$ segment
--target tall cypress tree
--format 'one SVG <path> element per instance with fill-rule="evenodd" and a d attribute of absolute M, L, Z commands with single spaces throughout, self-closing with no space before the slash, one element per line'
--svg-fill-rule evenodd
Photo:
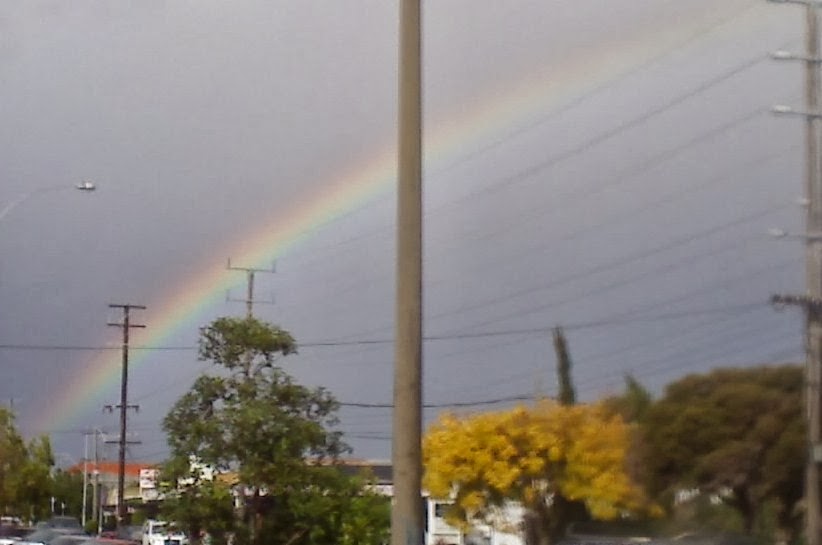
<path fill-rule="evenodd" d="M 559 386 L 558 401 L 561 405 L 574 405 L 576 402 L 576 396 L 571 375 L 571 368 L 572 364 L 569 353 L 566 339 L 561 327 L 558 326 L 553 329 L 553 343 L 556 357 Z"/>
<path fill-rule="evenodd" d="M 561 405 L 569 406 L 576 404 L 576 395 L 571 374 L 572 363 L 569 352 L 567 340 L 561 327 L 557 326 L 553 330 L 553 342 L 557 366 L 558 385 L 559 389 L 557 399 Z M 566 530 L 572 523 L 590 520 L 590 516 L 584 502 L 567 498 L 561 495 L 556 495 L 550 509 L 552 513 L 553 526 L 552 531 L 554 542 L 563 538 Z"/>

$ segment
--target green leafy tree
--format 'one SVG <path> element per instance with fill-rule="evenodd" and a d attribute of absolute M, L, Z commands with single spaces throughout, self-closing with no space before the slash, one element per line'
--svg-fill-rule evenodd
<path fill-rule="evenodd" d="M 346 503 L 343 516 L 340 522 L 339 537 L 338 545 L 382 545 L 390 541 L 391 504 L 390 498 L 381 494 L 371 491 L 368 487 L 363 488 L 358 481 L 353 481 L 357 493 L 352 493 L 342 498 Z"/>
<path fill-rule="evenodd" d="M 615 413 L 621 415 L 626 422 L 637 423 L 641 423 L 648 413 L 653 403 L 653 398 L 651 394 L 636 378 L 629 374 L 624 376 L 625 384 L 625 389 L 622 394 L 605 398 L 604 403 Z"/>
<path fill-rule="evenodd" d="M 215 364 L 217 372 L 199 377 L 189 392 L 179 399 L 163 421 L 172 455 L 166 477 L 176 481 L 198 473 L 197 466 L 236 476 L 234 481 L 249 491 L 244 511 L 252 531 L 237 528 L 236 539 L 241 542 L 247 539 L 256 544 L 271 543 L 307 544 L 336 543 L 339 536 L 327 535 L 323 540 L 315 533 L 331 524 L 327 517 L 340 517 L 346 514 L 311 507 L 334 498 L 342 480 L 329 478 L 329 470 L 348 449 L 339 432 L 332 431 L 337 422 L 338 403 L 325 388 L 308 388 L 297 383 L 277 365 L 280 358 L 296 352 L 297 344 L 288 332 L 252 318 L 242 319 L 220 318 L 201 330 L 199 358 Z M 177 501 L 196 503 L 198 493 L 204 495 L 209 510 L 220 511 L 212 520 L 222 520 L 221 490 L 215 485 L 210 489 L 185 491 Z M 210 514 L 203 512 L 202 519 L 207 519 Z"/>
<path fill-rule="evenodd" d="M 65 514 L 77 517 L 81 519 L 83 504 L 82 499 L 84 482 L 82 472 L 59 470 L 52 471 L 51 482 L 51 494 L 60 505 L 65 505 Z"/>
<path fill-rule="evenodd" d="M 632 424 L 629 441 L 630 445 L 627 452 L 627 462 L 626 469 L 636 483 L 640 483 L 646 490 L 651 479 L 647 461 L 648 451 L 641 424 L 645 419 L 653 403 L 653 398 L 649 391 L 635 378 L 628 373 L 624 378 L 625 386 L 623 393 L 605 398 L 602 402 L 603 406 L 607 412 L 620 416 L 625 422 Z"/>
<path fill-rule="evenodd" d="M 32 439 L 27 446 L 27 457 L 18 474 L 20 490 L 18 492 L 18 504 L 23 511 L 28 514 L 30 518 L 37 520 L 49 517 L 51 513 L 52 483 L 52 470 L 55 463 L 50 441 L 46 436 Z"/>
<path fill-rule="evenodd" d="M 19 470 L 26 462 L 27 454 L 25 442 L 16 427 L 13 413 L 5 408 L 0 408 L 0 508 L 3 514 L 16 515 L 27 515 L 20 511 L 18 501 L 20 490 Z"/>
<path fill-rule="evenodd" d="M 161 512 L 165 519 L 174 521 L 182 526 L 195 542 L 204 531 L 209 535 L 212 543 L 216 545 L 227 543 L 228 536 L 238 531 L 234 508 L 234 498 L 229 483 L 212 479 L 200 479 L 198 474 L 189 471 L 190 477 L 171 489 L 165 491 L 166 496 L 161 505 Z M 178 472 L 169 467 L 164 470 L 164 474 L 175 474 L 179 476 L 185 474 L 186 470 Z"/>
<path fill-rule="evenodd" d="M 54 458 L 49 440 L 46 436 L 36 438 L 27 443 L 17 430 L 13 413 L 7 409 L 0 407 L 0 508 L 4 514 L 15 515 L 30 519 L 38 519 L 47 516 L 50 510 L 51 488 L 51 472 L 54 465 Z"/>
<path fill-rule="evenodd" d="M 364 480 L 343 474 L 336 466 L 317 468 L 314 485 L 290 492 L 279 499 L 286 506 L 277 517 L 268 517 L 262 530 L 275 535 L 292 536 L 287 540 L 299 543 L 353 545 L 381 545 L 390 539 L 390 499 L 370 491 Z"/>
<path fill-rule="evenodd" d="M 769 506 L 783 532 L 789 533 L 796 525 L 796 506 L 802 495 L 803 471 L 806 454 L 802 404 L 803 372 L 799 366 L 784 365 L 739 369 L 720 369 L 707 374 L 688 376 L 668 386 L 663 397 L 650 408 L 643 422 L 644 437 L 648 448 L 647 462 L 653 491 L 670 499 L 678 490 L 696 488 L 705 494 L 714 494 L 736 510 L 742 521 L 742 530 L 750 534 L 764 515 L 763 508 Z"/>

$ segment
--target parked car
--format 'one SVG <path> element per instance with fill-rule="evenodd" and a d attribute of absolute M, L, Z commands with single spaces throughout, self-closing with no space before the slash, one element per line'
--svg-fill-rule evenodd
<path fill-rule="evenodd" d="M 142 535 L 142 545 L 188 545 L 189 541 L 185 534 L 177 528 L 176 524 L 157 520 L 148 520 L 143 524 Z"/>
<path fill-rule="evenodd" d="M 90 539 L 90 536 L 83 534 L 64 534 L 52 539 L 48 545 L 80 545 Z"/>
<path fill-rule="evenodd" d="M 16 525 L 0 524 L 0 545 L 12 545 L 24 538 L 28 534 L 32 532 L 31 528 L 24 527 L 20 525 Z"/>
<path fill-rule="evenodd" d="M 80 532 L 84 532 L 80 522 L 77 518 L 68 516 L 55 516 L 45 521 L 45 527 L 49 528 L 66 530 Z"/>
<path fill-rule="evenodd" d="M 142 538 L 143 528 L 139 525 L 126 525 L 128 526 L 123 526 L 117 529 L 112 536 L 106 536 L 123 542 L 142 543 Z M 110 545 L 116 545 L 115 543 Z"/>
<path fill-rule="evenodd" d="M 37 529 L 20 540 L 15 543 L 15 545 L 52 545 L 52 542 L 58 538 L 73 533 L 77 534 L 71 530 L 47 527 Z"/>
<path fill-rule="evenodd" d="M 134 545 L 135 543 L 133 540 L 125 539 L 112 538 L 96 537 L 92 537 L 80 543 L 79 545 Z"/>

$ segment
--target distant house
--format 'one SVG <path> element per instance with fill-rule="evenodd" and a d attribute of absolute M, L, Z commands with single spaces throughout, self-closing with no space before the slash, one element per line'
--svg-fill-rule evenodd
<path fill-rule="evenodd" d="M 88 483 L 92 490 L 91 495 L 92 501 L 96 498 L 105 511 L 113 515 L 115 509 L 118 502 L 118 487 L 119 465 L 118 461 L 89 461 L 84 464 L 80 463 L 69 468 L 69 472 L 83 473 L 85 467 L 87 474 Z M 126 462 L 124 469 L 124 498 L 126 502 L 133 501 L 149 501 L 156 492 L 157 464 L 146 462 Z"/>
<path fill-rule="evenodd" d="M 426 491 L 422 491 L 425 532 L 425 545 L 524 545 L 524 540 L 519 529 L 523 514 L 520 505 L 511 503 L 499 510 L 498 517 L 507 531 L 502 531 L 486 525 L 478 525 L 466 533 L 448 523 L 445 516 L 452 503 L 450 501 L 431 498 Z M 342 470 L 349 475 L 371 475 L 374 479 L 373 489 L 387 496 L 393 496 L 393 475 L 391 463 L 387 461 L 371 460 L 342 460 Z"/>
<path fill-rule="evenodd" d="M 425 545 L 523 545 L 524 541 L 518 529 L 523 514 L 520 507 L 512 504 L 500 510 L 500 516 L 508 528 L 507 532 L 496 530 L 488 526 L 478 525 L 467 533 L 447 523 L 445 516 L 451 504 L 448 500 L 430 498 L 427 492 L 423 490 L 422 495 L 425 532 Z M 128 462 L 125 469 L 125 501 L 147 501 L 162 500 L 157 493 L 158 479 L 157 463 Z M 387 460 L 345 459 L 340 461 L 339 467 L 345 474 L 365 476 L 372 479 L 372 490 L 389 497 L 393 497 L 393 467 Z M 103 507 L 107 514 L 113 516 L 117 501 L 118 462 L 114 461 L 104 461 L 97 463 L 90 462 L 86 465 L 91 486 L 97 485 Z M 225 474 L 206 471 L 208 477 L 234 484 L 238 483 L 236 474 Z M 81 463 L 70 470 L 82 473 L 83 467 Z"/>

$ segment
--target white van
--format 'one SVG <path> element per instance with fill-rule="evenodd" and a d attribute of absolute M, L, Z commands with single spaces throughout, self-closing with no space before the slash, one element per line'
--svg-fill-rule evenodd
<path fill-rule="evenodd" d="M 143 524 L 142 541 L 142 545 L 188 545 L 188 538 L 177 528 L 175 524 L 157 520 L 148 520 Z"/>

